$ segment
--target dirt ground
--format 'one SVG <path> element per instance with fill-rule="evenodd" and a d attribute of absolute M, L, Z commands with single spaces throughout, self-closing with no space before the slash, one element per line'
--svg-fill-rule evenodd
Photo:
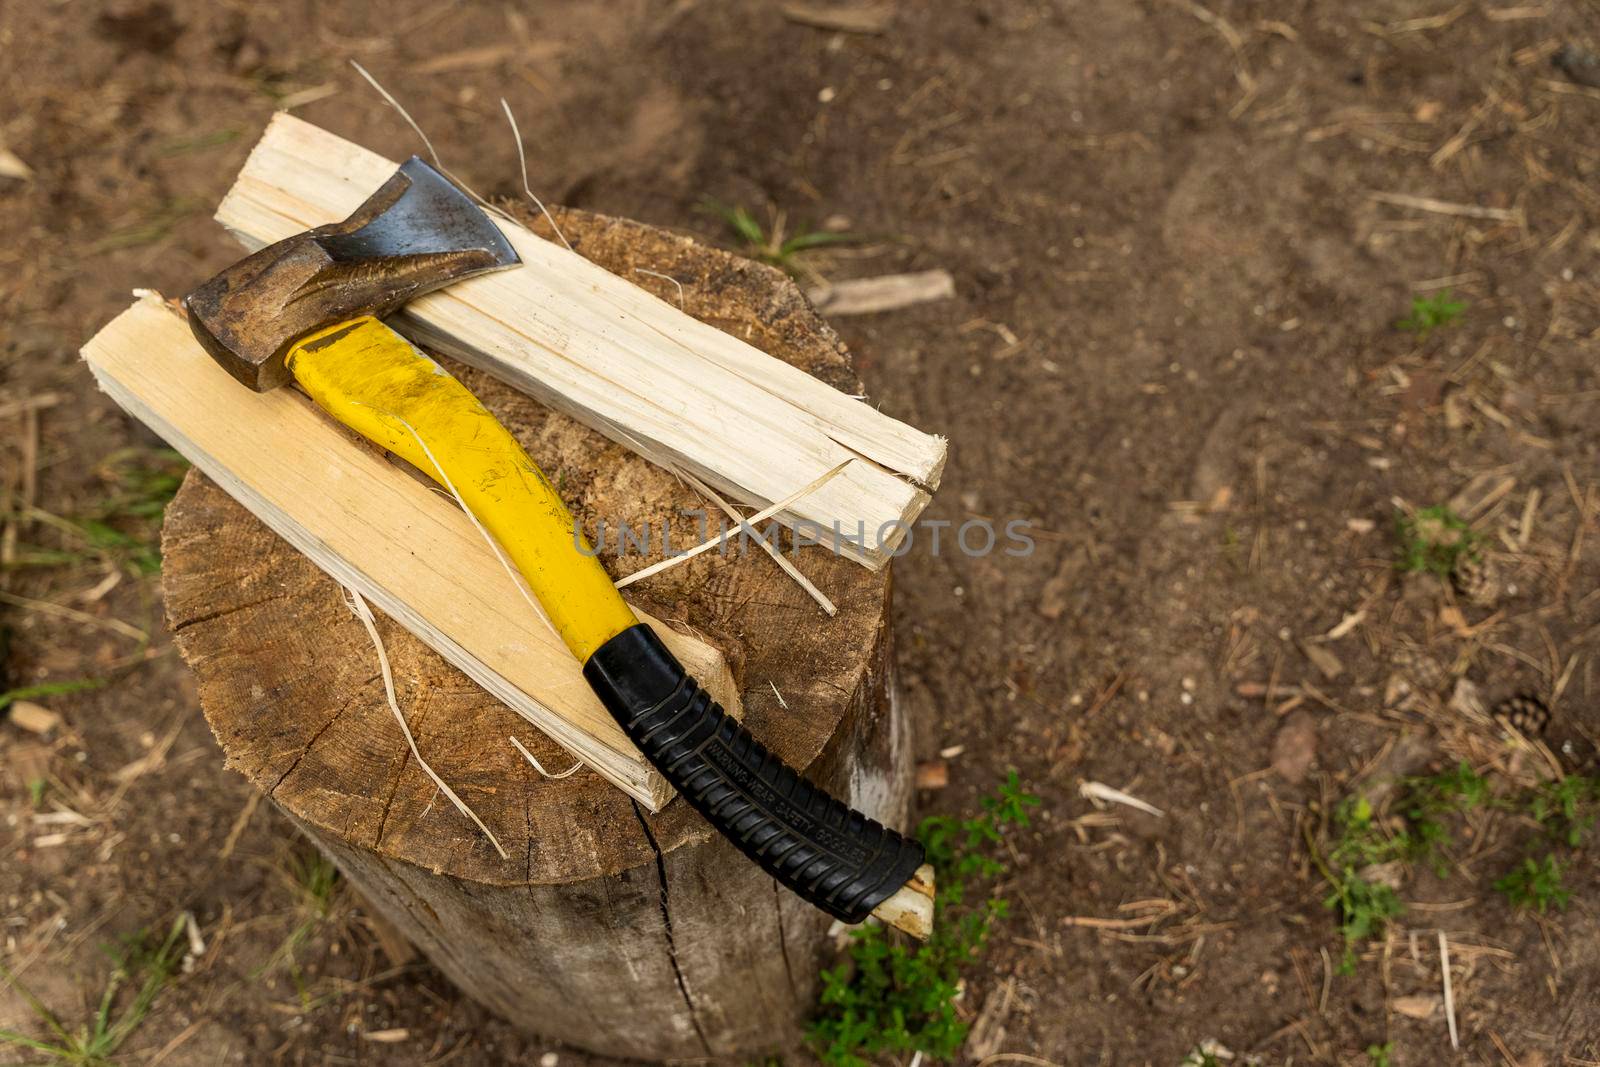
<path fill-rule="evenodd" d="M 1408 909 L 1341 975 L 1341 941 L 1318 867 L 1333 832 L 1328 813 L 1355 785 L 1472 762 L 1504 795 L 1558 773 L 1600 775 L 1600 434 L 1600 77 L 1552 62 L 1563 46 L 1600 51 L 1596 0 L 1298 0 L 898 1 L 884 33 L 843 34 L 785 19 L 776 5 L 700 0 L 516 4 L 11 0 L 0 6 L 0 143 L 31 171 L 0 178 L 0 424 L 11 562 L 3 571 L 10 687 L 92 677 L 100 688 L 35 699 L 65 719 L 49 737 L 0 723 L 0 959 L 70 1026 L 90 1018 L 110 968 L 101 946 L 192 914 L 205 945 L 122 1048 L 131 1063 L 456 1064 L 591 1062 L 493 1020 L 421 963 L 392 967 L 359 904 L 336 896 L 329 920 L 306 923 L 292 832 L 225 769 L 163 626 L 158 577 L 142 572 L 156 442 L 95 391 L 76 349 L 141 286 L 179 293 L 238 254 L 208 217 L 271 112 L 280 106 L 394 157 L 417 149 L 414 135 L 349 68 L 358 59 L 405 102 L 447 163 L 482 192 L 512 196 L 520 183 L 498 98 L 520 117 L 533 187 L 554 200 L 730 243 L 704 198 L 871 235 L 809 263 L 833 279 L 942 266 L 956 278 L 955 299 L 838 323 L 875 403 L 951 441 L 950 468 L 929 516 L 1030 518 L 1039 549 L 1027 559 L 915 550 L 895 566 L 900 675 L 925 761 L 954 745 L 949 788 L 919 795 L 921 812 L 965 813 L 1011 767 L 1044 800 L 1044 816 L 1016 840 L 1009 918 L 966 983 L 964 1013 L 1009 989 L 998 1051 L 1058 1064 L 1175 1064 L 1204 1039 L 1268 1063 L 1377 1063 L 1366 1049 L 1390 1043 L 1390 1062 L 1573 1066 L 1600 1062 L 1600 871 L 1596 846 L 1565 853 L 1566 911 L 1517 912 L 1492 887 L 1537 836 L 1526 815 L 1475 816 L 1442 876 L 1417 863 L 1395 876 Z M 1434 575 L 1396 572 L 1396 513 L 1445 503 L 1471 521 L 1497 580 L 1468 598 Z M 1426 336 L 1394 327 L 1414 297 L 1450 290 L 1465 313 Z M 1537 695 L 1554 712 L 1542 738 L 1518 739 L 1491 712 L 1515 694 Z M 1128 791 L 1166 814 L 1095 808 L 1079 791 L 1086 780 Z M 0 1026 L 41 1036 L 40 1018 L 14 991 L 0 995 Z M 1456 1054 L 1441 1001 L 1440 931 L 1450 946 Z M 123 537 L 64 532 L 50 517 L 101 517 Z M 0 1063 L 32 1062 L 25 1049 L 0 1044 Z"/>

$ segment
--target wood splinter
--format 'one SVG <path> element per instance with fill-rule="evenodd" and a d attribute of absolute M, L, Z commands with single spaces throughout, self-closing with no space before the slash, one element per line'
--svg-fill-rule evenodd
<path fill-rule="evenodd" d="M 921 940 L 926 940 L 931 934 L 934 915 L 935 879 L 932 865 L 924 864 L 917 869 L 912 878 L 872 911 L 872 916 Z"/>

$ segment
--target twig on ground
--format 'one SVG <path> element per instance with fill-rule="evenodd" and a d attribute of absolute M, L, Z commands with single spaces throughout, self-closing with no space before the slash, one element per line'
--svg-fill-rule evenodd
<path fill-rule="evenodd" d="M 262 793 L 253 789 L 234 821 L 218 855 L 219 860 L 225 860 L 231 857 L 237 846 L 238 842 L 255 813 L 262 799 Z"/>
<path fill-rule="evenodd" d="M 111 631 L 143 643 L 149 643 L 149 633 L 116 618 L 104 618 L 48 601 L 38 600 L 6 592 L 0 590 L 0 601 L 27 610 L 58 617 L 93 627 Z"/>
<path fill-rule="evenodd" d="M 1085 781 L 1080 785 L 1079 794 L 1095 803 L 1115 803 L 1134 808 L 1157 817 L 1164 817 L 1165 813 L 1147 802 L 1125 792 L 1095 781 Z"/>
<path fill-rule="evenodd" d="M 1453 1050 L 1459 1050 L 1459 1043 L 1450 968 L 1449 947 L 1445 931 L 1439 930 L 1438 935 L 1441 963 L 1444 1005 L 1449 1035 Z"/>
<path fill-rule="evenodd" d="M 1437 214 L 1501 221 L 1521 221 L 1522 213 L 1518 210 L 1485 207 L 1446 201 L 1437 198 L 1390 192 L 1372 192 L 1368 197 L 1376 201 Z"/>
<path fill-rule="evenodd" d="M 805 293 L 820 313 L 830 316 L 860 315 L 892 310 L 923 303 L 948 299 L 955 295 L 954 281 L 949 272 L 941 269 L 834 282 L 808 289 Z"/>
<path fill-rule="evenodd" d="M 791 0 L 781 5 L 780 10 L 786 20 L 811 28 L 866 35 L 878 35 L 886 31 L 892 20 L 894 8 L 892 3 L 861 3 L 839 6 Z"/>

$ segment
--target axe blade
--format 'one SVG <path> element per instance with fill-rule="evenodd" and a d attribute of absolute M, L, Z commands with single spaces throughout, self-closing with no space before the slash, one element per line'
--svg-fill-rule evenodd
<path fill-rule="evenodd" d="M 284 358 L 294 342 L 321 329 L 364 316 L 384 317 L 415 296 L 475 275 L 518 265 L 519 257 L 493 221 L 459 187 L 415 155 L 346 220 L 312 229 L 263 248 L 219 273 L 184 299 L 193 333 L 210 354 L 240 382 L 259 392 L 274 388 L 289 380 Z"/>

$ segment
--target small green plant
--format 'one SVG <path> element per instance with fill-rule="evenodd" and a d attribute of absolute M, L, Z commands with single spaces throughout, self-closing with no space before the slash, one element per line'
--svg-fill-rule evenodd
<path fill-rule="evenodd" d="M 1041 802 L 1023 789 L 1014 771 L 994 794 L 982 801 L 982 813 L 966 820 L 937 815 L 924 821 L 918 831 L 936 875 L 937 891 L 934 930 L 927 943 L 912 946 L 880 925 L 868 925 L 854 932 L 847 962 L 824 973 L 821 1010 L 808 1029 L 808 1039 L 828 1067 L 864 1067 L 869 1057 L 885 1053 L 920 1053 L 938 1060 L 956 1055 L 969 1028 L 957 1013 L 954 1002 L 962 969 L 976 958 L 986 942 L 993 923 L 1007 915 L 1007 901 L 991 893 L 981 901 L 967 904 L 967 894 L 978 880 L 991 881 L 1004 872 L 1004 865 L 990 854 L 1008 827 L 1029 826 L 1028 810 Z"/>
<path fill-rule="evenodd" d="M 341 884 L 339 872 L 335 865 L 316 848 L 296 850 L 289 855 L 284 872 L 294 898 L 294 912 L 298 920 L 285 939 L 262 966 L 252 973 L 252 977 L 258 977 L 277 966 L 285 966 L 298 985 L 297 951 L 319 927 L 333 917 L 339 902 Z"/>
<path fill-rule="evenodd" d="M 139 937 L 111 955 L 113 967 L 93 1017 L 77 1030 L 68 1030 L 61 1020 L 11 972 L 0 964 L 0 982 L 15 988 L 52 1036 L 33 1038 L 14 1030 L 0 1029 L 0 1043 L 21 1047 L 46 1056 L 54 1063 L 84 1067 L 100 1067 L 107 1064 L 147 1016 L 153 1004 L 174 973 L 182 954 L 178 944 L 185 925 L 182 917 L 174 923 L 164 940 L 155 945 L 148 937 Z M 131 999 L 118 997 L 124 986 L 131 983 L 137 986 Z"/>
<path fill-rule="evenodd" d="M 1404 572 L 1428 572 L 1447 578 L 1464 555 L 1476 556 L 1478 537 L 1466 522 L 1444 505 L 1423 508 L 1412 515 L 1402 513 L 1397 520 L 1399 547 L 1398 569 Z"/>
<path fill-rule="evenodd" d="M 1569 776 L 1559 781 L 1546 781 L 1536 788 L 1529 801 L 1529 812 L 1550 838 L 1572 848 L 1579 848 L 1600 814 L 1600 777 Z"/>
<path fill-rule="evenodd" d="M 1527 812 L 1540 826 L 1547 845 L 1575 850 L 1582 846 L 1600 814 L 1600 777 L 1569 776 L 1557 781 L 1544 781 L 1523 798 L 1522 804 Z M 1536 910 L 1542 914 L 1551 909 L 1564 910 L 1572 895 L 1564 883 L 1565 866 L 1553 852 L 1547 851 L 1541 860 L 1530 855 L 1496 882 L 1494 887 L 1518 910 Z"/>
<path fill-rule="evenodd" d="M 1505 876 L 1495 882 L 1495 887 L 1513 907 L 1524 910 L 1536 910 L 1542 914 L 1553 906 L 1559 910 L 1565 910 L 1571 895 L 1563 883 L 1563 867 L 1552 854 L 1547 854 L 1542 861 L 1529 857 Z"/>
<path fill-rule="evenodd" d="M 1356 949 L 1359 944 L 1381 933 L 1389 921 L 1402 915 L 1405 909 L 1395 890 L 1385 883 L 1366 879 L 1357 871 L 1345 869 L 1340 871 L 1333 885 L 1333 892 L 1324 900 L 1325 907 L 1338 911 L 1340 932 L 1345 942 L 1345 949 L 1340 968 L 1341 975 L 1354 973 L 1356 962 Z"/>
<path fill-rule="evenodd" d="M 732 206 L 708 199 L 702 203 L 701 210 L 721 218 L 731 231 L 745 243 L 747 253 L 753 258 L 779 268 L 792 275 L 800 273 L 801 265 L 798 257 L 803 253 L 827 246 L 857 242 L 860 238 L 848 232 L 816 231 L 800 230 L 789 236 L 785 236 L 785 217 L 782 211 L 774 211 L 770 230 L 762 226 L 748 210 L 741 206 Z"/>
<path fill-rule="evenodd" d="M 1394 324 L 1398 329 L 1416 334 L 1419 339 L 1426 339 L 1433 330 L 1454 323 L 1468 307 L 1465 302 L 1453 300 L 1450 290 L 1446 289 L 1429 296 L 1414 296 L 1411 301 L 1410 314 Z"/>
<path fill-rule="evenodd" d="M 1443 851 L 1453 839 L 1443 819 L 1447 816 L 1495 804 L 1488 779 L 1474 771 L 1468 762 L 1461 761 L 1454 770 L 1433 776 L 1408 778 L 1401 807 L 1407 825 L 1402 841 L 1404 857 L 1409 860 L 1427 860 L 1441 877 L 1446 873 Z"/>
<path fill-rule="evenodd" d="M 1375 1043 L 1368 1046 L 1366 1051 L 1371 1067 L 1390 1067 L 1393 1048 L 1393 1042 L 1387 1042 L 1380 1045 Z"/>
<path fill-rule="evenodd" d="M 1356 945 L 1382 932 L 1387 922 L 1404 913 L 1404 905 L 1392 887 L 1367 876 L 1372 869 L 1388 863 L 1428 861 L 1441 876 L 1446 870 L 1443 851 L 1453 840 L 1446 817 L 1495 804 L 1488 780 L 1463 761 L 1453 770 L 1436 775 L 1406 778 L 1396 808 L 1403 818 L 1390 827 L 1380 825 L 1368 799 L 1360 794 L 1344 799 L 1335 810 L 1334 821 L 1337 833 L 1323 861 L 1306 831 L 1311 854 L 1332 889 L 1324 905 L 1336 912 L 1345 945 L 1341 973 L 1350 973 L 1354 969 Z"/>

